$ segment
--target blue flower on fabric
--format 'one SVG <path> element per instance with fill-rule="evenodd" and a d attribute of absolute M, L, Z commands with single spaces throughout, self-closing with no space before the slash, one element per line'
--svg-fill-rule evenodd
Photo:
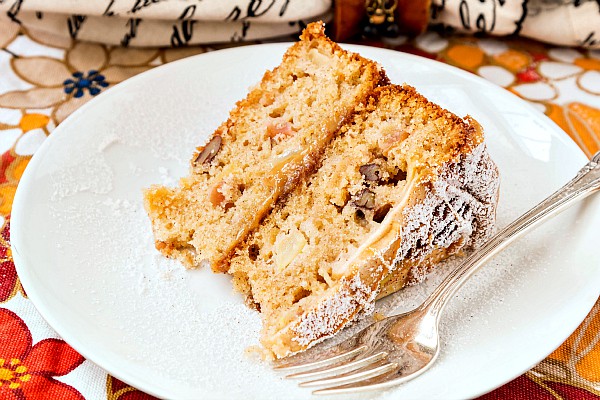
<path fill-rule="evenodd" d="M 103 88 L 109 86 L 109 83 L 105 81 L 105 77 L 95 70 L 89 70 L 87 75 L 81 72 L 72 73 L 73 79 L 66 79 L 63 83 L 65 93 L 70 94 L 74 92 L 74 98 L 81 98 L 84 94 L 84 90 L 87 89 L 92 96 L 99 94 Z"/>

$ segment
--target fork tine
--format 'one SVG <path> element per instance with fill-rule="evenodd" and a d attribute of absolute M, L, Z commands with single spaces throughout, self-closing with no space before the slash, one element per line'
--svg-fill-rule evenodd
<path fill-rule="evenodd" d="M 283 371 L 292 372 L 295 370 L 304 369 L 308 369 L 313 370 L 330 365 L 340 363 L 354 358 L 363 353 L 367 350 L 367 345 L 362 345 L 352 350 L 342 353 L 326 358 L 321 359 L 313 362 L 307 363 L 300 363 L 287 364 L 280 366 L 273 367 L 278 371 Z"/>
<path fill-rule="evenodd" d="M 358 381 L 353 383 L 348 383 L 336 386 L 319 389 L 312 392 L 313 395 L 324 395 L 343 394 L 385 389 L 407 382 L 417 377 L 429 368 L 425 368 L 403 376 L 402 366 L 390 372 L 384 372 L 370 378 L 366 378 L 362 381 Z"/>
<path fill-rule="evenodd" d="M 277 371 L 292 372 L 296 370 L 314 369 L 348 360 L 361 354 L 367 350 L 367 345 L 358 345 L 356 339 L 347 340 L 325 350 L 317 346 L 305 352 L 276 361 L 273 369 Z"/>
<path fill-rule="evenodd" d="M 354 372 L 335 377 L 309 381 L 300 383 L 299 386 L 302 387 L 330 386 L 335 385 L 344 385 L 362 381 L 374 377 L 390 372 L 398 368 L 398 363 L 394 362 L 392 363 L 386 363 L 377 367 L 363 370 L 359 372 Z"/>
<path fill-rule="evenodd" d="M 360 359 L 347 363 L 335 366 L 330 368 L 326 367 L 315 370 L 311 370 L 286 376 L 286 378 L 294 379 L 321 378 L 328 376 L 337 375 L 358 369 L 367 366 L 383 359 L 388 356 L 387 352 L 379 352 L 368 357 Z"/>

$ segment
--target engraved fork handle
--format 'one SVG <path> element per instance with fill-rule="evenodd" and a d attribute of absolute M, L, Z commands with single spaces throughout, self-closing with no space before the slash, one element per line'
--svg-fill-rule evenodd
<path fill-rule="evenodd" d="M 578 173 L 571 181 L 504 228 L 473 253 L 455 270 L 450 273 L 419 308 L 423 311 L 433 315 L 437 322 L 443 308 L 457 291 L 473 274 L 478 268 L 516 239 L 548 219 L 564 210 L 576 202 L 581 200 L 600 189 L 600 152 L 597 152 L 592 158 Z"/>

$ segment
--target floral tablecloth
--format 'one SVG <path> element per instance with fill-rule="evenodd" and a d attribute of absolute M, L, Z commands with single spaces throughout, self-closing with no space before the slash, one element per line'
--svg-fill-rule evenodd
<path fill-rule="evenodd" d="M 57 125 L 82 104 L 125 79 L 159 65 L 184 57 L 217 49 L 213 47 L 154 49 L 128 49 L 74 41 L 27 31 L 15 24 L 2 22 L 0 29 L 0 399 L 104 399 L 115 400 L 153 398 L 112 377 L 77 353 L 54 332 L 39 315 L 20 284 L 11 256 L 10 241 L 10 217 L 13 198 L 19 181 L 31 157 Z M 520 39 L 499 39 L 464 37 L 444 38 L 430 31 L 412 40 L 401 37 L 389 42 L 361 43 L 392 48 L 439 60 L 479 75 L 519 95 L 544 112 L 572 137 L 588 156 L 600 149 L 600 52 L 554 47 Z M 598 302 L 583 323 L 564 344 L 539 365 L 513 381 L 482 397 L 486 400 L 499 399 L 600 399 L 600 302 Z"/>

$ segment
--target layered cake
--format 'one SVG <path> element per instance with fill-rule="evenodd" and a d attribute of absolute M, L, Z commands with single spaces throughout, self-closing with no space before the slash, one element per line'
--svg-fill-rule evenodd
<path fill-rule="evenodd" d="M 364 103 L 373 89 L 388 82 L 386 75 L 379 65 L 356 54 L 344 50 L 325 36 L 323 23 L 312 23 L 306 28 L 299 41 L 290 47 L 279 66 L 265 73 L 260 83 L 249 92 L 246 98 L 238 102 L 226 122 L 219 126 L 204 146 L 199 148 L 192 158 L 190 175 L 181 180 L 177 188 L 154 186 L 145 191 L 145 207 L 152 222 L 156 248 L 166 256 L 177 258 L 189 268 L 208 264 L 216 271 L 227 272 L 228 260 L 234 250 L 271 210 L 280 197 L 288 193 L 313 172 L 324 149 L 357 105 Z"/>
<path fill-rule="evenodd" d="M 494 224 L 499 182 L 497 168 L 487 153 L 481 126 L 471 118 L 462 119 L 430 102 L 409 86 L 386 86 L 377 89 L 365 104 L 357 106 L 354 114 L 327 148 L 317 171 L 297 186 L 239 246 L 230 261 L 229 273 L 233 275 L 236 289 L 244 294 L 250 304 L 261 312 L 263 323 L 261 344 L 278 359 L 303 350 L 339 331 L 361 313 L 370 311 L 377 297 L 398 289 L 432 264 L 462 250 L 477 246 L 490 234 Z"/>

